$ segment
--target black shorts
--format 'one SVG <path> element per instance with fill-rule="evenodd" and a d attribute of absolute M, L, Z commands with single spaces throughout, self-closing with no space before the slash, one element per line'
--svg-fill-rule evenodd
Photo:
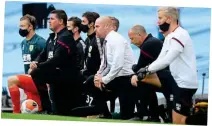
<path fill-rule="evenodd" d="M 192 98 L 195 93 L 197 89 L 191 89 L 181 88 L 179 87 L 175 89 L 173 93 L 174 98 L 173 103 L 173 110 L 176 112 L 181 114 L 185 116 L 189 116 L 191 114 L 191 110 L 193 102 L 192 103 Z"/>
<path fill-rule="evenodd" d="M 179 87 L 171 74 L 172 73 L 168 70 L 164 70 L 157 72 L 157 74 L 158 76 L 162 86 L 161 88 L 161 92 L 163 93 L 167 100 L 169 100 L 173 102 L 173 104 L 172 109 L 176 112 L 185 116 L 191 115 L 190 114 L 192 106 L 192 98 L 195 93 L 197 89 L 193 89 L 181 88 Z"/>

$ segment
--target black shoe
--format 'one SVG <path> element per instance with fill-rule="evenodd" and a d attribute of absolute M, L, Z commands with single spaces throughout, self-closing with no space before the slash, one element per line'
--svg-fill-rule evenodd
<path fill-rule="evenodd" d="M 158 117 L 148 117 L 148 119 L 142 121 L 156 122 L 161 122 L 160 118 Z"/>

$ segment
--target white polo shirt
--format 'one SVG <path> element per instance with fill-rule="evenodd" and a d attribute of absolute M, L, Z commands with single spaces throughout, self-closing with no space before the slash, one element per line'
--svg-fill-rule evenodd
<path fill-rule="evenodd" d="M 196 60 L 195 53 L 193 48 L 192 41 L 189 34 L 186 30 L 181 27 L 178 27 L 175 31 L 167 35 L 164 42 L 161 52 L 156 61 L 151 64 L 148 69 L 149 71 L 154 72 L 162 69 L 169 65 L 171 73 L 179 87 L 183 88 L 194 89 L 198 88 L 198 82 L 196 64 Z M 168 55 L 169 52 L 169 57 Z"/>
<path fill-rule="evenodd" d="M 132 49 L 129 42 L 122 36 L 118 33 L 114 31 L 112 31 L 106 36 L 105 40 L 107 41 L 106 44 L 106 48 L 107 66 L 103 72 L 103 76 L 102 80 L 104 84 L 108 84 L 111 81 L 117 77 L 122 76 L 127 76 L 133 74 L 132 67 L 133 64 L 135 64 L 135 60 Z M 100 67 L 101 65 L 100 70 L 103 66 L 101 63 Z"/>

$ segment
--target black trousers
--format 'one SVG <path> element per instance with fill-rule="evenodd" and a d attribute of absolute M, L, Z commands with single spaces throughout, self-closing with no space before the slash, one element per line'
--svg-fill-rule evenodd
<path fill-rule="evenodd" d="M 158 101 L 156 93 L 156 87 L 155 87 L 152 85 L 141 82 L 139 82 L 137 87 L 135 87 L 135 91 L 136 95 L 135 95 L 137 99 L 136 100 L 137 111 L 138 115 L 136 116 L 139 116 L 141 118 L 144 116 L 151 116 L 149 117 L 157 119 L 159 118 L 158 105 Z"/>
<path fill-rule="evenodd" d="M 85 89 L 91 92 L 99 102 L 102 102 L 106 103 L 106 101 L 113 99 L 117 97 L 119 98 L 120 108 L 120 113 L 121 119 L 129 119 L 133 117 L 134 115 L 135 102 L 134 89 L 130 82 L 130 77 L 132 76 L 125 76 L 117 77 L 113 80 L 107 84 L 106 84 L 104 89 L 102 91 L 94 86 L 94 81 L 93 83 L 94 77 L 95 76 L 90 76 L 86 82 L 84 88 L 85 86 Z"/>
<path fill-rule="evenodd" d="M 54 113 L 60 115 L 67 115 L 69 114 L 71 109 L 77 106 L 75 101 L 77 100 L 79 88 L 79 85 L 77 85 L 77 77 L 73 76 L 68 76 L 63 74 L 62 71 L 61 71 L 57 69 L 48 70 L 44 70 L 37 68 L 38 69 L 34 69 L 31 74 L 33 80 L 37 88 L 40 95 L 42 105 L 43 109 L 49 112 L 50 113 L 52 112 L 52 108 L 48 93 L 46 85 L 47 83 L 50 84 L 51 92 L 50 90 L 50 95 L 53 102 Z"/>
<path fill-rule="evenodd" d="M 137 100 L 141 103 L 137 103 L 138 109 L 138 116 L 142 117 L 143 116 L 147 116 L 149 115 L 153 117 L 153 118 L 157 118 L 159 116 L 158 101 L 156 94 L 156 92 L 162 92 L 166 100 L 167 107 L 168 113 L 167 113 L 169 118 L 168 122 L 172 122 L 172 118 L 173 100 L 173 91 L 174 87 L 176 84 L 173 77 L 172 76 L 170 71 L 165 69 L 163 70 L 159 71 L 158 70 L 157 75 L 161 83 L 161 87 L 159 88 L 153 85 L 141 82 L 138 83 L 138 87 L 136 88 Z M 149 106 L 149 111 L 147 110 L 147 106 Z"/>

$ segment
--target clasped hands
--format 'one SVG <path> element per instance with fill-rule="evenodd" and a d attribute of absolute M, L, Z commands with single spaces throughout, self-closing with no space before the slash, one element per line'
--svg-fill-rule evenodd
<path fill-rule="evenodd" d="M 138 72 L 134 75 L 132 76 L 131 80 L 131 84 L 136 87 L 137 87 L 137 82 L 143 80 L 146 76 L 147 75 L 151 74 L 150 73 L 148 70 L 148 66 L 143 68 L 142 68 L 138 70 Z"/>
<path fill-rule="evenodd" d="M 98 89 L 103 90 L 101 89 L 105 87 L 103 81 L 102 80 L 102 76 L 100 74 L 96 74 L 94 77 L 94 83 L 95 87 L 100 88 Z"/>
<path fill-rule="evenodd" d="M 37 63 L 39 62 L 33 61 L 30 65 L 30 67 L 28 71 L 28 75 L 29 74 L 31 73 L 33 69 L 37 68 Z"/>

